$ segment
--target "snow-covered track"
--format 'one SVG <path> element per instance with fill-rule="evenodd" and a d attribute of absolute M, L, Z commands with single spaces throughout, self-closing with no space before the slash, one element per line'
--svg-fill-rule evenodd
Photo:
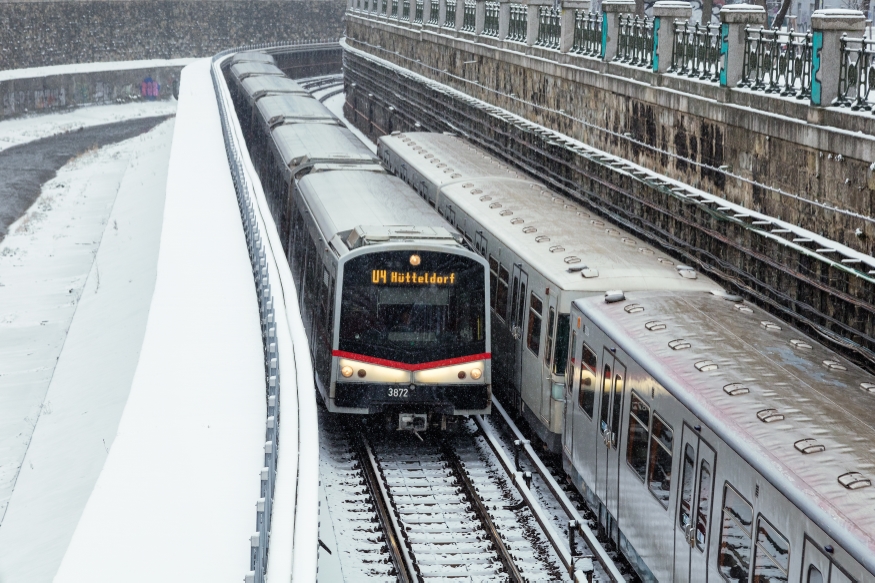
<path fill-rule="evenodd" d="M 483 442 L 484 437 L 470 421 L 453 436 L 428 435 L 423 441 L 416 441 L 411 435 L 371 436 L 372 442 L 362 435 L 360 458 L 375 498 L 383 498 L 374 504 L 383 510 L 381 521 L 386 532 L 390 554 L 398 569 L 400 581 L 524 581 L 555 580 L 560 573 L 555 555 L 549 551 L 542 532 L 533 523 L 528 505 L 515 496 L 506 475 Z"/>

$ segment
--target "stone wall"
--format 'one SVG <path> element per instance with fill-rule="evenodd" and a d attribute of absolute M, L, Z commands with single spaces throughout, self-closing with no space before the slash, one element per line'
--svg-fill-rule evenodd
<path fill-rule="evenodd" d="M 0 2 L 0 70 L 74 63 L 209 56 L 227 48 L 252 43 L 310 39 L 338 39 L 342 34 L 342 19 L 346 2 L 335 0 L 164 0 L 84 1 L 61 1 Z"/>
<path fill-rule="evenodd" d="M 843 109 L 811 107 L 806 101 L 735 89 L 675 75 L 655 74 L 646 69 L 586 57 L 430 27 L 412 27 L 396 21 L 349 12 L 346 35 L 364 50 L 600 149 L 749 208 L 805 228 L 872 256 L 875 248 L 875 176 L 871 167 L 875 161 L 875 115 Z"/>

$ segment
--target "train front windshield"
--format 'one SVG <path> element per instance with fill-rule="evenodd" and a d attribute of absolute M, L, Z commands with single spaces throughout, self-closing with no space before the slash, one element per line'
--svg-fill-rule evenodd
<path fill-rule="evenodd" d="M 486 353 L 485 267 L 476 261 L 460 255 L 427 251 L 393 251 L 368 254 L 352 259 L 345 264 L 343 275 L 339 346 L 340 351 L 409 364 L 424 363 Z"/>

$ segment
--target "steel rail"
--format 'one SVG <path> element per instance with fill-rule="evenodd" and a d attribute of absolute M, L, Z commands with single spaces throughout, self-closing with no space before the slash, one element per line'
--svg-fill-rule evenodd
<path fill-rule="evenodd" d="M 378 463 L 366 438 L 359 432 L 359 452 L 362 459 L 362 469 L 382 528 L 386 538 L 391 560 L 398 573 L 398 580 L 403 583 L 412 583 L 418 580 L 415 576 L 415 570 L 412 559 L 404 542 L 402 529 L 391 507 L 389 496 L 380 474 Z"/>
<path fill-rule="evenodd" d="M 546 467 L 530 444 L 499 402 L 493 395 L 492 405 L 504 422 L 524 448 L 530 461 L 534 466 L 538 474 L 547 486 L 551 493 L 569 517 L 577 523 L 578 531 L 594 554 L 594 556 L 604 569 L 612 581 L 619 582 L 626 581 L 614 562 L 597 539 L 596 534 L 587 526 L 587 522 L 581 515 Z M 481 418 L 477 423 L 483 423 Z"/>
<path fill-rule="evenodd" d="M 500 560 L 512 582 L 523 583 L 524 579 L 519 571 L 509 550 L 502 540 L 498 531 L 490 516 L 487 508 L 478 494 L 460 459 L 449 445 L 444 440 L 442 448 L 452 467 L 455 471 L 468 498 L 472 503 L 473 510 L 480 520 L 484 530 L 494 546 Z"/>

